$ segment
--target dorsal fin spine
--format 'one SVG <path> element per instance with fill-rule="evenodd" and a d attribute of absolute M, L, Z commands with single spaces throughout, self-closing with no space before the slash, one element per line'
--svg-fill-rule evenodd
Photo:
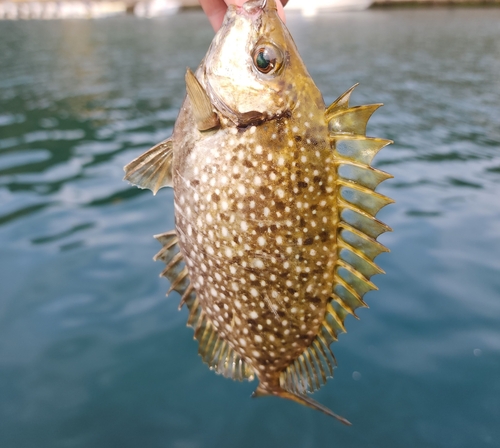
<path fill-rule="evenodd" d="M 312 345 L 315 349 L 315 353 L 319 363 L 325 368 L 329 371 L 324 373 L 328 373 L 327 377 L 332 377 L 333 375 L 333 364 L 332 366 L 329 362 L 325 362 L 329 359 L 326 353 L 320 340 L 316 339 L 315 339 L 312 344 Z"/>
<path fill-rule="evenodd" d="M 179 304 L 179 311 L 187 301 L 191 294 L 194 290 L 194 288 L 192 284 L 189 284 L 185 291 L 184 292 L 181 297 L 181 300 Z"/>
<path fill-rule="evenodd" d="M 343 321 L 338 317 L 337 313 L 333 307 L 331 302 L 327 304 L 327 306 L 326 313 L 330 315 L 332 318 L 338 325 L 343 332 L 347 332 L 346 331 Z"/>
<path fill-rule="evenodd" d="M 300 373 L 300 377 L 304 379 L 304 388 L 307 393 L 308 390 L 307 385 L 311 383 L 311 378 L 309 374 L 308 370 L 304 362 L 304 358 L 302 355 L 297 358 L 296 363 L 298 367 L 298 369 Z"/>
<path fill-rule="evenodd" d="M 327 380 L 327 376 L 323 366 L 323 364 L 319 358 L 314 345 L 311 345 L 306 351 L 309 355 L 311 359 L 311 363 L 312 361 L 316 366 L 321 376 L 321 384 L 325 384 Z"/>
<path fill-rule="evenodd" d="M 323 383 L 320 380 L 318 374 L 319 367 L 314 365 L 316 364 L 313 361 L 310 353 L 309 348 L 304 351 L 304 352 L 302 356 L 304 357 L 304 361 L 309 370 L 310 374 L 312 374 L 312 378 L 313 378 L 316 386 L 315 389 L 319 389 Z"/>
<path fill-rule="evenodd" d="M 344 110 L 348 108 L 349 106 L 349 100 L 351 95 L 353 91 L 359 84 L 360 83 L 357 83 L 341 95 L 326 109 L 325 114 L 327 116 L 332 113 L 336 110 Z"/>
<path fill-rule="evenodd" d="M 355 268 L 341 259 L 337 259 L 337 266 L 345 268 L 362 281 L 366 283 L 372 290 L 378 290 L 378 287 Z"/>
<path fill-rule="evenodd" d="M 173 290 L 177 290 L 177 287 L 187 278 L 188 274 L 188 270 L 186 265 L 178 275 L 174 281 L 172 281 L 168 291 L 167 292 L 167 297 Z"/>
<path fill-rule="evenodd" d="M 348 244 L 340 238 L 338 240 L 338 245 L 340 249 L 344 249 L 351 252 L 357 256 L 372 267 L 374 271 L 378 274 L 384 274 L 385 272 L 383 269 L 378 266 L 375 262 L 365 255 L 365 253 L 355 248 Z"/>
<path fill-rule="evenodd" d="M 368 308 L 368 306 L 363 300 L 361 295 L 350 285 L 339 276 L 336 287 L 334 289 L 334 293 L 336 293 L 344 302 L 348 302 L 350 300 L 354 300 L 355 304 L 351 304 L 350 307 L 354 310 L 358 308 Z M 339 289 L 344 288 L 347 293 L 353 296 L 348 298 L 343 297 Z"/>
<path fill-rule="evenodd" d="M 347 312 L 359 320 L 359 318 L 356 313 L 354 307 L 350 306 L 347 302 L 340 298 L 337 294 L 333 293 L 331 295 L 333 301 L 334 301 L 344 308 Z"/>
<path fill-rule="evenodd" d="M 178 241 L 176 236 L 175 238 L 171 238 L 171 239 L 168 243 L 164 245 L 160 251 L 153 257 L 153 260 L 156 261 L 166 254 L 170 248 L 176 244 L 177 244 Z"/>
<path fill-rule="evenodd" d="M 160 275 L 161 276 L 166 276 L 167 273 L 176 265 L 182 260 L 183 260 L 183 257 L 181 252 L 176 253 L 174 256 L 171 260 L 167 265 Z"/>
<path fill-rule="evenodd" d="M 367 243 L 372 245 L 376 247 L 380 253 L 390 251 L 386 247 L 376 240 L 367 235 L 345 222 L 339 222 L 339 227 L 343 228 L 347 230 L 361 238 Z M 345 241 L 344 239 L 344 243 L 349 244 Z"/>

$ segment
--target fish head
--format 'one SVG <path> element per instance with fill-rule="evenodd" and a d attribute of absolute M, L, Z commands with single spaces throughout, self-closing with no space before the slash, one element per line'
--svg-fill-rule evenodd
<path fill-rule="evenodd" d="M 276 0 L 251 0 L 240 6 L 230 5 L 221 28 L 215 37 L 201 67 L 208 94 L 212 103 L 222 116 L 228 119 L 237 126 L 248 126 L 290 114 L 299 101 L 298 94 L 307 95 L 309 99 L 317 99 L 322 105 L 322 97 L 309 75 L 299 55 L 292 37 L 277 13 Z"/>

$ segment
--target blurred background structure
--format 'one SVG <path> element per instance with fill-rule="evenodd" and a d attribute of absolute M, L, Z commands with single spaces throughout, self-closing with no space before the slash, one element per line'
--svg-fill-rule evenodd
<path fill-rule="evenodd" d="M 364 297 L 370 308 L 359 310 L 360 321 L 347 317 L 347 331 L 332 348 L 338 360 L 335 378 L 313 396 L 354 423 L 348 428 L 319 413 L 293 403 L 271 398 L 249 399 L 256 383 L 237 383 L 213 374 L 199 359 L 191 328 L 186 328 L 186 310 L 177 311 L 179 296 L 165 297 L 169 282 L 158 277 L 164 266 L 151 260 L 160 246 L 151 236 L 173 228 L 172 190 L 163 189 L 156 196 L 122 182 L 124 165 L 148 148 L 169 136 L 185 94 L 185 67 L 196 68 L 208 48 L 214 32 L 200 10 L 146 19 L 123 14 L 98 20 L 5 20 L 0 22 L 0 448 L 328 448 L 498 448 L 500 442 L 500 8 L 382 8 L 351 12 L 326 12 L 308 17 L 290 11 L 286 20 L 310 73 L 329 104 L 358 81 L 351 104 L 386 103 L 369 121 L 368 134 L 395 140 L 375 158 L 376 166 L 396 176 L 381 185 L 380 192 L 396 200 L 379 217 L 394 229 L 380 238 L 392 252 L 376 259 L 387 274 L 373 278 L 379 288 Z"/>
<path fill-rule="evenodd" d="M 132 14 L 142 17 L 153 17 L 176 13 L 183 9 L 199 8 L 198 0 L 0 0 L 0 19 L 46 19 L 79 18 L 96 18 L 113 16 L 125 14 Z M 287 10 L 297 10 L 306 16 L 314 16 L 320 11 L 348 11 L 361 10 L 371 7 L 414 6 L 448 6 L 452 5 L 469 6 L 480 5 L 485 6 L 500 5 L 500 0 L 290 0 L 287 6 Z"/>

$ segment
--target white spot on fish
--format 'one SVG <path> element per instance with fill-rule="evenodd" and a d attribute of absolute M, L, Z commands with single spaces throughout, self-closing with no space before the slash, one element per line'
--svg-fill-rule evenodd
<path fill-rule="evenodd" d="M 253 266 L 260 269 L 264 268 L 264 264 L 262 260 L 257 258 L 253 260 Z"/>

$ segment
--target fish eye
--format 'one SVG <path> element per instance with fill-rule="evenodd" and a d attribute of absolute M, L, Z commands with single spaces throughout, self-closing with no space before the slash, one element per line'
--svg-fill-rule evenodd
<path fill-rule="evenodd" d="M 280 50 L 273 45 L 269 44 L 264 45 L 260 45 L 254 50 L 253 55 L 253 60 L 254 64 L 258 71 L 262 73 L 267 74 L 278 71 L 281 66 L 283 62 L 283 56 Z"/>

